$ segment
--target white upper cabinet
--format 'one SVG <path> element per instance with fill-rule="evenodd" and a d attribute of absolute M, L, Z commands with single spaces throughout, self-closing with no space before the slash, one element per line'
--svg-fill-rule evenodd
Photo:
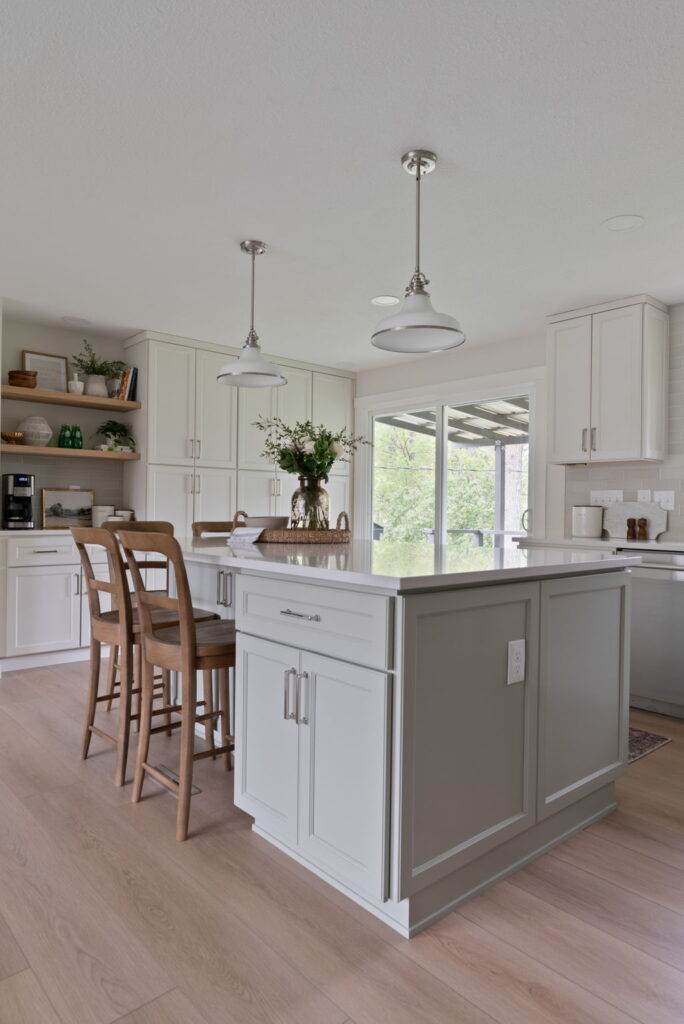
<path fill-rule="evenodd" d="M 194 521 L 224 521 L 231 520 L 236 509 L 236 472 L 217 468 L 208 468 L 202 467 L 198 464 L 194 474 L 193 486 L 194 490 L 194 496 L 193 517 Z"/>
<path fill-rule="evenodd" d="M 323 425 L 334 433 L 344 429 L 353 431 L 354 419 L 353 397 L 354 385 L 353 379 L 315 372 L 313 376 L 313 421 L 316 426 Z M 331 471 L 336 474 L 349 474 L 350 462 L 337 462 Z"/>
<path fill-rule="evenodd" d="M 551 317 L 548 328 L 549 406 L 549 461 L 556 463 L 582 463 L 600 461 L 662 460 L 666 453 L 668 350 L 668 317 L 665 306 L 644 296 Z"/>
<path fill-rule="evenodd" d="M 304 422 L 311 419 L 312 411 L 312 379 L 313 375 L 311 371 L 293 367 L 284 367 L 284 373 L 287 379 L 287 384 L 276 389 L 277 415 L 289 426 L 293 426 L 297 422 Z"/>
<path fill-rule="evenodd" d="M 150 344 L 148 393 L 149 437 L 147 457 L 149 462 L 179 465 L 190 465 L 193 460 L 193 440 L 195 436 L 195 349 L 181 345 L 156 341 Z"/>
<path fill-rule="evenodd" d="M 222 353 L 198 349 L 196 353 L 195 374 L 195 425 L 194 436 L 196 444 L 195 458 L 198 466 L 234 468 L 236 464 L 237 450 L 237 388 L 221 384 L 217 379 L 218 370 L 233 359 Z"/>
<path fill-rule="evenodd" d="M 276 415 L 276 388 L 240 388 L 238 398 L 238 464 L 240 469 L 263 470 L 268 468 L 269 463 L 262 457 L 264 437 L 264 433 L 253 426 L 260 416 L 267 419 Z"/>

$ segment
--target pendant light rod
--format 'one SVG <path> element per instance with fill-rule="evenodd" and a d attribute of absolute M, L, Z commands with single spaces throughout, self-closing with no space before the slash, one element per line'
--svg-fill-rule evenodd
<path fill-rule="evenodd" d="M 416 235 L 415 258 L 415 276 L 417 277 L 420 273 L 420 229 L 421 225 L 420 221 L 421 181 L 422 174 L 420 161 L 416 161 L 416 190 L 415 213 L 415 227 Z"/>
<path fill-rule="evenodd" d="M 251 347 L 257 345 L 259 340 L 254 328 L 255 298 L 255 264 L 256 256 L 265 253 L 268 248 L 266 244 L 260 241 L 250 240 L 241 242 L 240 247 L 242 251 L 251 256 L 251 290 L 250 313 L 250 328 L 245 344 Z"/>
<path fill-rule="evenodd" d="M 402 156 L 402 165 L 407 172 L 415 177 L 416 190 L 415 205 L 415 271 L 405 291 L 405 295 L 414 294 L 425 294 L 425 288 L 430 283 L 420 269 L 421 198 L 421 181 L 423 176 L 429 174 L 436 168 L 437 156 L 433 152 L 425 150 L 411 150 Z"/>

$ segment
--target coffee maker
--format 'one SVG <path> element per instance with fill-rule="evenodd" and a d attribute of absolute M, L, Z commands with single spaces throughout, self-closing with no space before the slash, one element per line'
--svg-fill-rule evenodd
<path fill-rule="evenodd" d="M 3 474 L 2 481 L 2 529 L 35 529 L 33 513 L 33 496 L 35 492 L 35 477 L 31 474 Z"/>

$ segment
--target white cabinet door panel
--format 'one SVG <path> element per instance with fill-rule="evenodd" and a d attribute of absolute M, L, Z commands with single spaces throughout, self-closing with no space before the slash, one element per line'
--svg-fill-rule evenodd
<path fill-rule="evenodd" d="M 302 422 L 311 419 L 312 405 L 312 372 L 293 367 L 287 366 L 283 368 L 283 372 L 287 379 L 287 384 L 276 389 L 277 415 L 289 426 L 293 426 L 298 422 Z"/>
<path fill-rule="evenodd" d="M 172 521 L 176 535 L 183 537 L 190 537 L 193 518 L 193 473 L 191 469 L 171 466 L 160 466 L 154 465 L 148 467 L 148 502 L 147 515 L 150 520 Z"/>
<path fill-rule="evenodd" d="M 313 421 L 316 426 L 322 425 L 334 433 L 344 429 L 353 431 L 354 419 L 353 397 L 354 383 L 352 379 L 318 372 L 313 373 Z M 336 462 L 335 473 L 339 475 L 349 475 L 351 463 L 347 462 Z"/>
<path fill-rule="evenodd" d="M 81 568 L 79 563 L 71 566 L 52 566 L 11 568 L 7 570 L 7 627 L 6 656 L 27 655 L 59 650 L 78 648 L 80 641 L 80 586 Z"/>
<path fill-rule="evenodd" d="M 340 512 L 344 511 L 348 513 L 351 521 L 351 480 L 350 476 L 335 475 L 330 477 L 328 481 L 324 486 L 329 495 L 330 507 L 330 527 L 335 528 L 337 517 Z"/>
<path fill-rule="evenodd" d="M 235 804 L 258 820 L 259 827 L 293 846 L 297 841 L 299 730 L 294 718 L 285 717 L 290 709 L 294 710 L 295 678 L 299 665 L 299 652 L 286 646 L 238 634 L 236 669 L 236 721 Z"/>
<path fill-rule="evenodd" d="M 277 500 L 274 493 L 276 482 L 273 472 L 240 471 L 238 472 L 237 489 L 237 507 L 251 516 L 277 515 Z"/>
<path fill-rule="evenodd" d="M 259 417 L 272 418 L 276 413 L 276 397 L 274 392 L 279 389 L 269 388 L 240 388 L 238 396 L 238 464 L 241 469 L 264 470 L 270 464 L 261 456 L 264 449 L 264 433 L 253 426 Z"/>
<path fill-rule="evenodd" d="M 198 466 L 235 467 L 237 455 L 237 388 L 221 384 L 216 378 L 219 369 L 228 362 L 234 361 L 231 356 L 198 349 L 196 355 L 196 418 L 194 435 L 197 441 L 196 456 Z"/>
<path fill-rule="evenodd" d="M 302 657 L 302 673 L 299 678 L 300 772 L 302 788 L 299 833 L 299 847 L 302 855 L 360 894 L 377 899 L 387 898 L 387 863 L 389 756 L 389 683 L 385 674 L 306 653 Z"/>
<path fill-rule="evenodd" d="M 590 462 L 590 428 L 591 422 L 590 395 L 592 348 L 592 337 L 591 316 L 578 317 L 549 326 L 547 346 L 549 373 L 549 395 L 550 411 L 549 434 L 549 461 L 559 463 Z"/>
<path fill-rule="evenodd" d="M 236 499 L 236 471 L 201 467 L 198 465 L 194 477 L 194 521 L 223 521 L 231 520 L 237 508 Z"/>
<path fill-rule="evenodd" d="M 592 318 L 592 346 L 591 423 L 592 427 L 591 450 L 591 461 L 612 461 L 642 458 L 642 328 L 643 306 L 635 305 L 596 314 Z"/>
<path fill-rule="evenodd" d="M 148 399 L 149 405 L 149 434 L 147 458 L 150 463 L 162 463 L 178 465 L 188 465 L 192 463 L 193 455 L 192 441 L 195 436 L 195 349 L 185 346 L 155 341 L 150 343 Z"/>

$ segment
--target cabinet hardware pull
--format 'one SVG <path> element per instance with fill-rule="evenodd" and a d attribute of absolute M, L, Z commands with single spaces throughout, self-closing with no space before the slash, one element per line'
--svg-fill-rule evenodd
<path fill-rule="evenodd" d="M 308 621 L 313 621 L 318 622 L 322 620 L 319 614 L 305 614 L 294 611 L 288 608 L 280 611 L 280 614 L 286 616 L 294 617 Z"/>
<path fill-rule="evenodd" d="M 595 452 L 597 449 L 597 428 L 592 426 L 591 431 L 591 450 Z"/>
<path fill-rule="evenodd" d="M 50 554 L 55 553 L 59 553 L 58 549 L 32 549 L 32 553 Z"/>
<path fill-rule="evenodd" d="M 200 474 L 196 474 L 194 480 L 195 478 L 196 484 L 196 488 L 194 492 L 196 494 L 200 494 L 201 492 L 201 476 Z"/>
<path fill-rule="evenodd" d="M 297 676 L 296 704 L 295 719 L 298 724 L 309 725 L 308 714 L 308 708 L 307 711 L 307 715 L 303 714 L 301 708 L 303 703 L 302 698 L 302 688 L 304 680 L 308 681 L 309 677 L 308 672 L 299 672 Z"/>
<path fill-rule="evenodd" d="M 294 674 L 296 678 L 297 673 L 295 667 L 284 671 L 284 697 L 283 716 L 285 720 L 296 719 L 296 712 L 292 712 L 290 709 L 290 677 Z"/>
<path fill-rule="evenodd" d="M 194 440 L 192 439 L 188 439 L 189 453 L 189 458 L 194 461 Z"/>
<path fill-rule="evenodd" d="M 195 457 L 198 461 L 201 457 L 201 439 L 196 439 L 197 449 L 197 453 Z"/>
<path fill-rule="evenodd" d="M 588 428 L 583 428 L 582 433 L 582 438 L 581 449 L 583 452 L 587 452 L 587 444 Z"/>
<path fill-rule="evenodd" d="M 228 571 L 224 571 L 223 588 L 223 605 L 227 608 L 231 606 L 233 601 L 233 579 L 232 574 Z"/>
<path fill-rule="evenodd" d="M 221 598 L 222 590 L 222 582 L 223 570 L 217 570 L 217 581 L 216 600 L 216 604 L 222 604 Z"/>
<path fill-rule="evenodd" d="M 80 574 L 74 572 L 73 576 L 75 581 L 75 589 L 73 592 L 74 596 L 80 595 Z"/>

